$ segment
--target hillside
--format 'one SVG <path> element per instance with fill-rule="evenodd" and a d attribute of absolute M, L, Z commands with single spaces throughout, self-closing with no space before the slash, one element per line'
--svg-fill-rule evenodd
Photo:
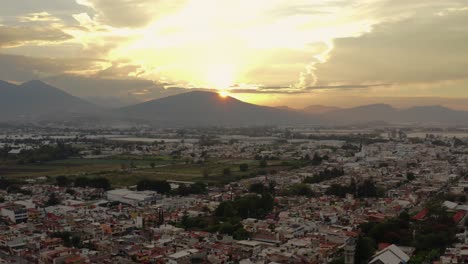
<path fill-rule="evenodd" d="M 209 126 L 224 125 L 233 126 L 256 125 L 270 125 L 307 123 L 311 119 L 304 114 L 271 107 L 260 106 L 243 102 L 232 97 L 221 98 L 217 93 L 196 91 L 150 101 L 123 108 L 119 110 L 124 115 L 131 118 L 150 121 L 154 124 L 165 125 L 190 126 Z"/>

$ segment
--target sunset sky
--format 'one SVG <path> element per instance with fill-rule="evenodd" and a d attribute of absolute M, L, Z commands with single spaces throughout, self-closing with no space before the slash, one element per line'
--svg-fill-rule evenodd
<path fill-rule="evenodd" d="M 398 107 L 439 104 L 468 111 L 468 0 L 169 0 L 25 0 L 9 1 L 3 0 L 0 9 L 0 79 L 18 83 L 38 78 L 80 97 L 111 97 L 128 103 L 158 98 L 196 88 L 221 90 L 236 98 L 254 103 L 273 106 L 286 105 L 298 108 L 310 105 L 329 105 L 346 107 L 374 103 L 389 103 Z"/>

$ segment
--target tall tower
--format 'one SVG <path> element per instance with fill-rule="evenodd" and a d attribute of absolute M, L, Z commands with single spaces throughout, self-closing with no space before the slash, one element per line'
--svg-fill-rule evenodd
<path fill-rule="evenodd" d="M 355 256 L 356 242 L 355 238 L 349 238 L 347 242 L 344 249 L 345 260 L 345 264 L 354 264 L 355 262 Z"/>
<path fill-rule="evenodd" d="M 159 208 L 158 213 L 158 224 L 160 225 L 164 224 L 164 212 L 163 208 Z"/>

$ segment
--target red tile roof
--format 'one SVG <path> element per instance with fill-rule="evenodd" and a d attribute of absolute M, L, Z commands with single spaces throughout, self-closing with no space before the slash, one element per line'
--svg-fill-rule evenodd
<path fill-rule="evenodd" d="M 412 217 L 413 220 L 423 220 L 425 218 L 429 211 L 426 207 L 425 209 L 421 210 L 419 213 Z"/>
<path fill-rule="evenodd" d="M 464 211 L 459 211 L 452 217 L 454 218 L 452 218 L 455 223 L 459 223 L 464 217 L 466 214 L 466 212 Z"/>

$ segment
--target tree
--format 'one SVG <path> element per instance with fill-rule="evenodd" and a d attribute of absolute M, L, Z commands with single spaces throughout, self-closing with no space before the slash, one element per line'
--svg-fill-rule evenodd
<path fill-rule="evenodd" d="M 103 177 L 95 177 L 97 178 L 92 178 L 90 182 L 90 187 L 92 187 L 100 189 L 109 190 L 111 186 L 111 185 L 108 179 Z"/>
<path fill-rule="evenodd" d="M 186 185 L 180 185 L 178 189 L 177 189 L 175 193 L 179 195 L 184 196 L 192 194 L 202 194 L 206 193 L 207 189 L 207 187 L 205 183 L 199 182 L 197 182 L 193 184 L 188 186 Z"/>
<path fill-rule="evenodd" d="M 226 218 L 236 217 L 238 213 L 237 211 L 236 204 L 232 201 L 224 201 L 219 204 L 215 211 L 215 216 L 216 216 L 223 219 Z"/>
<path fill-rule="evenodd" d="M 233 234 L 233 238 L 237 240 L 245 240 L 249 238 L 250 236 L 250 234 L 241 226 L 235 230 Z"/>
<path fill-rule="evenodd" d="M 277 185 L 275 181 L 271 180 L 269 183 L 268 188 L 269 192 L 274 195 L 275 195 L 276 189 L 276 185 Z"/>
<path fill-rule="evenodd" d="M 349 188 L 349 192 L 354 195 L 355 193 L 356 195 L 357 190 L 357 186 L 355 178 L 352 178 L 351 181 Z"/>
<path fill-rule="evenodd" d="M 14 184 L 15 183 L 11 180 L 3 178 L 0 178 L 0 189 L 5 190 L 7 190 L 10 186 Z"/>
<path fill-rule="evenodd" d="M 68 178 L 65 176 L 57 176 L 55 180 L 56 180 L 56 185 L 60 187 L 65 187 L 69 186 L 71 182 L 70 182 L 69 178 Z"/>
<path fill-rule="evenodd" d="M 227 234 L 232 235 L 234 233 L 235 229 L 234 225 L 233 225 L 229 222 L 225 222 L 221 224 L 218 230 L 220 234 Z"/>
<path fill-rule="evenodd" d="M 329 264 L 345 264 L 345 258 L 343 257 L 338 257 L 340 258 L 336 258 L 332 260 Z"/>
<path fill-rule="evenodd" d="M 51 234 L 51 237 L 60 238 L 61 238 L 63 242 L 66 247 L 80 247 L 81 245 L 81 240 L 80 236 L 74 234 L 70 232 L 56 232 Z"/>
<path fill-rule="evenodd" d="M 209 168 L 205 167 L 205 169 L 204 167 L 202 171 L 203 177 L 204 177 L 206 178 L 210 176 L 211 172 L 211 170 Z"/>
<path fill-rule="evenodd" d="M 359 197 L 378 197 L 378 194 L 377 189 L 373 181 L 369 180 L 365 180 L 363 184 L 359 185 L 357 190 L 358 196 Z"/>
<path fill-rule="evenodd" d="M 74 185 L 76 187 L 81 187 L 83 188 L 88 187 L 102 189 L 106 190 L 110 189 L 111 185 L 108 179 L 104 177 L 100 177 L 90 178 L 82 176 L 75 178 Z"/>
<path fill-rule="evenodd" d="M 259 166 L 262 168 L 264 168 L 268 166 L 266 159 L 261 159 L 259 163 Z"/>
<path fill-rule="evenodd" d="M 346 194 L 350 191 L 348 187 L 340 185 L 341 184 L 333 184 L 326 190 L 325 194 L 330 195 L 334 195 L 342 198 L 346 196 Z"/>
<path fill-rule="evenodd" d="M 89 179 L 87 177 L 81 176 L 79 177 L 77 177 L 74 181 L 74 186 L 77 187 L 83 187 L 81 188 L 87 187 L 89 183 Z"/>
<path fill-rule="evenodd" d="M 65 192 L 68 194 L 73 195 L 77 194 L 76 193 L 76 191 L 72 189 L 68 188 L 68 190 L 67 188 Z"/>
<path fill-rule="evenodd" d="M 461 195 L 459 198 L 459 202 L 464 203 L 466 203 L 467 199 L 465 195 Z"/>
<path fill-rule="evenodd" d="M 49 197 L 45 204 L 47 206 L 51 206 L 60 204 L 61 201 L 60 200 L 55 193 L 51 193 L 49 196 Z"/>
<path fill-rule="evenodd" d="M 273 208 L 274 204 L 274 199 L 269 193 L 265 193 L 260 196 L 256 195 L 248 195 L 241 197 L 237 198 L 233 201 L 225 201 L 220 204 L 215 211 L 215 216 L 221 219 L 228 220 L 234 218 L 239 218 L 243 219 L 251 217 L 254 218 L 261 218 L 270 213 Z"/>
<path fill-rule="evenodd" d="M 413 172 L 408 172 L 406 176 L 406 177 L 408 181 L 412 181 L 416 179 L 416 178 Z"/>
<path fill-rule="evenodd" d="M 2 147 L 4 148 L 0 148 L 0 159 L 5 160 L 8 158 L 8 155 L 11 150 L 11 147 L 7 146 Z"/>
<path fill-rule="evenodd" d="M 258 182 L 259 183 L 254 183 L 250 185 L 249 190 L 249 192 L 261 194 L 266 191 L 264 190 L 266 189 L 265 187 L 262 183 Z"/>
<path fill-rule="evenodd" d="M 240 171 L 245 172 L 247 171 L 249 167 L 248 164 L 242 163 L 244 164 L 240 164 L 239 167 Z"/>
<path fill-rule="evenodd" d="M 357 264 L 361 264 L 368 263 L 368 262 L 373 255 L 376 249 L 376 245 L 375 241 L 371 238 L 367 237 L 360 237 L 357 242 L 355 256 L 355 263 Z"/>
<path fill-rule="evenodd" d="M 311 164 L 317 166 L 315 165 L 320 165 L 322 163 L 323 159 L 321 156 L 316 153 L 315 153 L 312 159 Z"/>
<path fill-rule="evenodd" d="M 326 169 L 315 174 L 311 177 L 307 177 L 304 179 L 304 183 L 318 183 L 336 178 L 344 175 L 344 170 L 342 169 L 335 168 L 331 169 Z"/>
<path fill-rule="evenodd" d="M 154 169 L 156 165 L 155 162 L 151 162 L 150 165 L 150 167 Z"/>
<path fill-rule="evenodd" d="M 153 180 L 143 179 L 145 180 L 140 180 L 137 184 L 137 190 L 140 191 L 149 190 L 158 192 L 163 194 L 168 193 L 171 191 L 171 187 L 169 183 L 166 181 L 157 180 Z"/>
<path fill-rule="evenodd" d="M 299 183 L 298 184 L 294 184 L 290 186 L 287 192 L 289 195 L 298 196 L 313 196 L 313 193 L 309 186 L 307 184 L 303 184 Z"/>
<path fill-rule="evenodd" d="M 231 175 L 231 171 L 230 168 L 224 168 L 223 170 L 223 174 L 224 176 L 228 176 Z"/>

